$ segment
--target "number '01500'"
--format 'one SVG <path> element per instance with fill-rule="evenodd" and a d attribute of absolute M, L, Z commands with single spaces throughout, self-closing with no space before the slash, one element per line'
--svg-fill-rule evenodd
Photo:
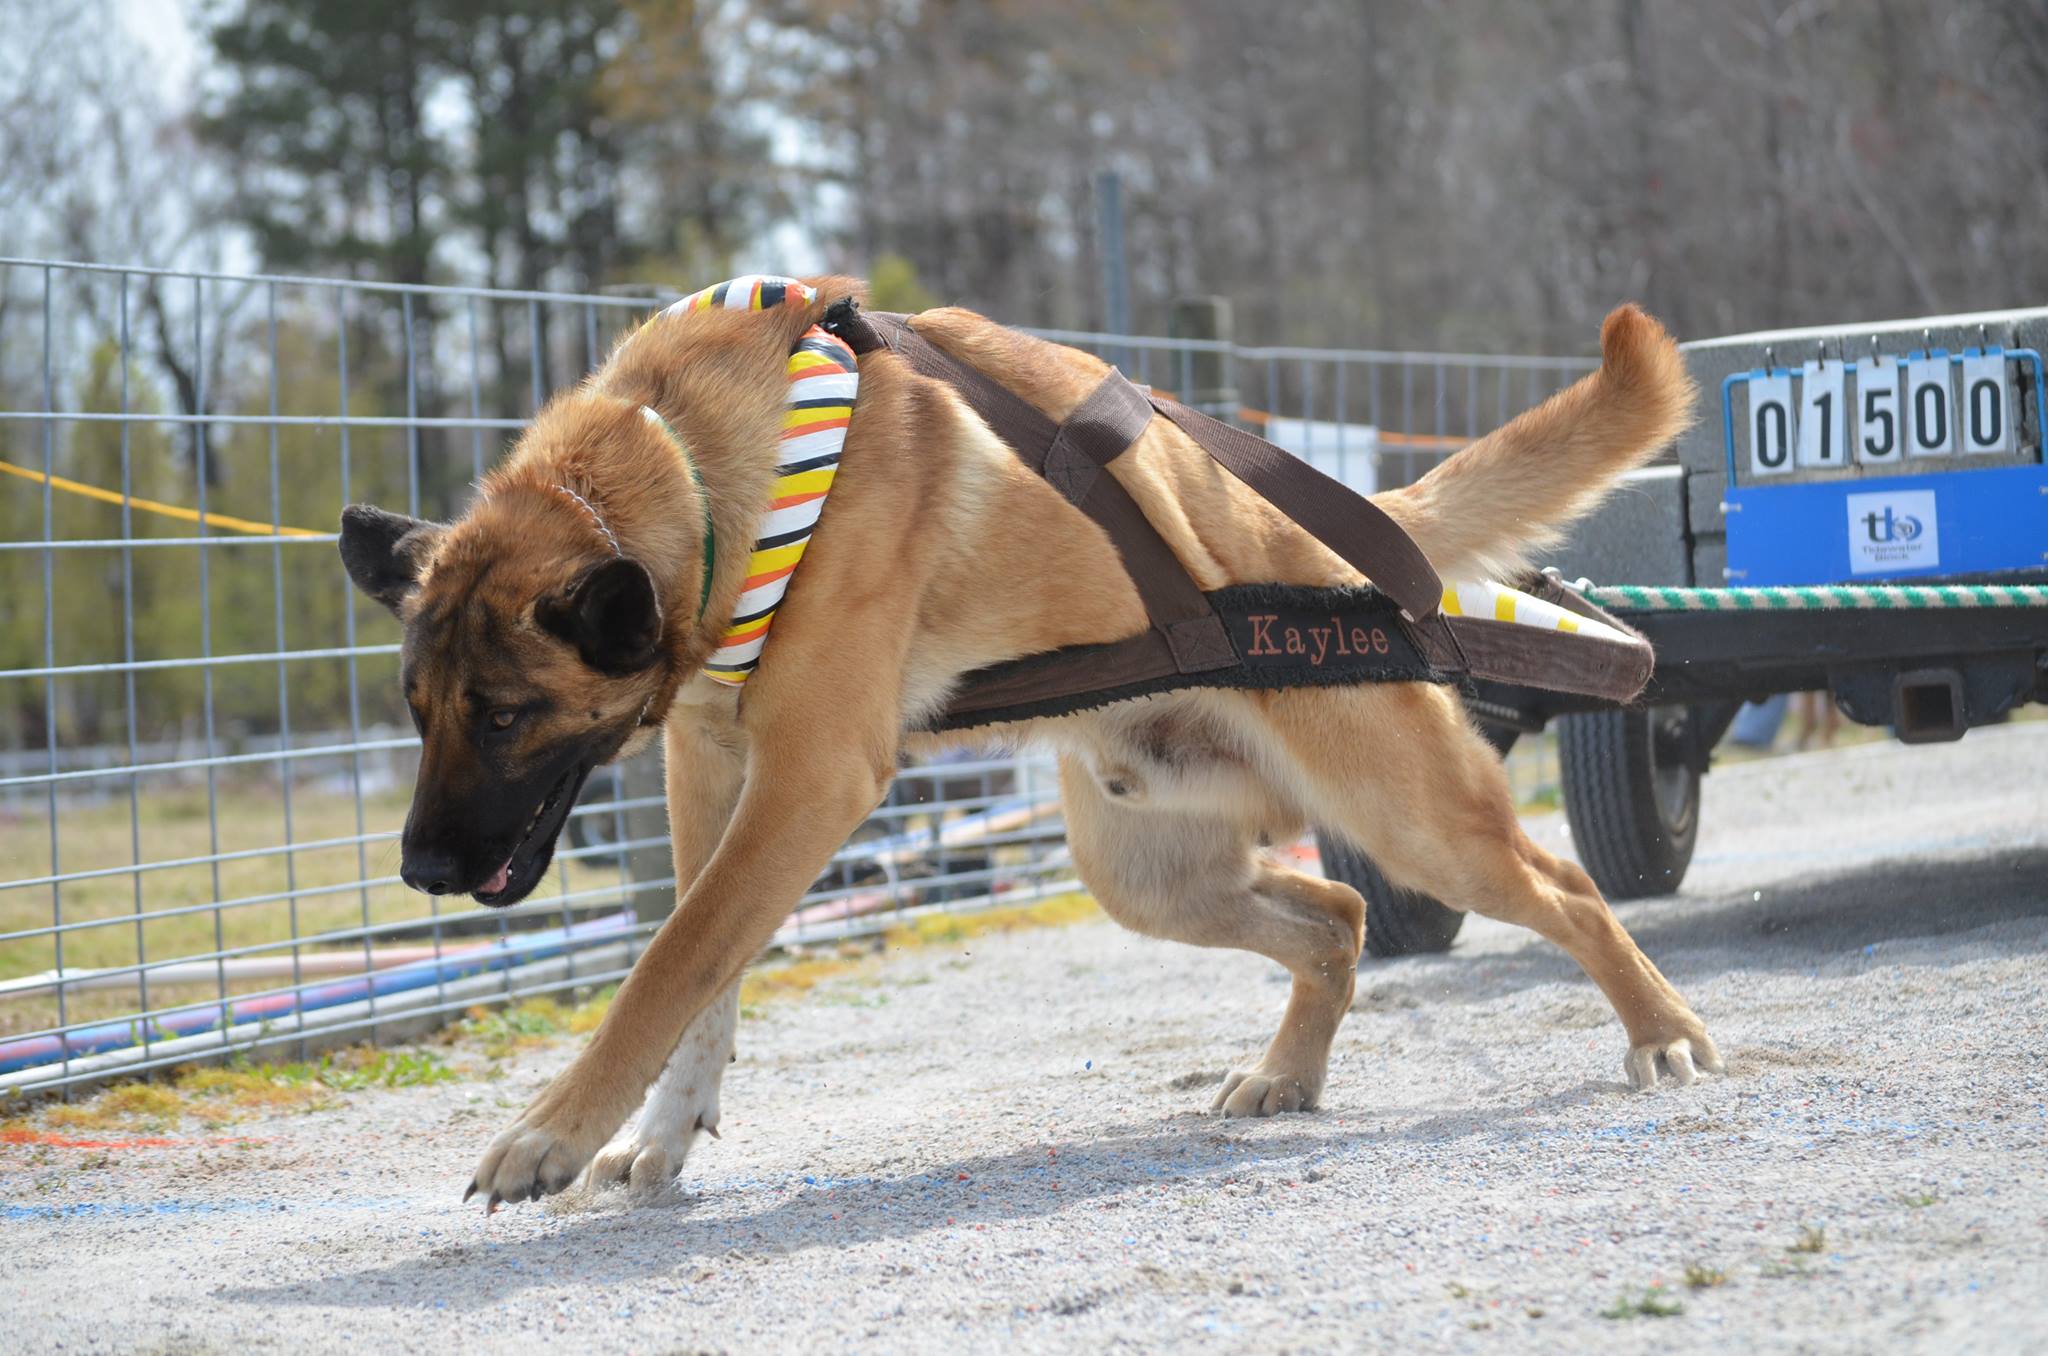
<path fill-rule="evenodd" d="M 1905 459 L 2010 452 L 2013 441 L 2004 355 L 1995 352 L 1967 354 L 1958 360 L 1942 353 L 1901 359 L 1878 354 L 1852 363 L 1816 359 L 1797 370 L 1759 374 L 1748 381 L 1749 477 L 1754 478 L 1843 468 L 1853 463 L 1868 466 L 1897 465 Z"/>

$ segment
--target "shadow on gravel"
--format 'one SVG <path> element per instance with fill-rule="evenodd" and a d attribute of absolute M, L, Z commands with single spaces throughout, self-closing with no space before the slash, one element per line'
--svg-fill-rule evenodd
<path fill-rule="evenodd" d="M 1683 989 L 1687 977 L 1739 969 L 1803 973 L 1831 959 L 1847 959 L 1874 947 L 1877 961 L 1909 958 L 1885 953 L 1887 946 L 2010 924 L 2048 920 L 2048 847 L 2027 847 L 1972 858 L 1881 860 L 1853 870 L 1829 870 L 1751 890 L 1672 898 L 1626 905 L 1624 919 L 1637 944 Z M 1431 1001 L 1486 1001 L 1523 988 L 1577 979 L 1581 973 L 1563 952 L 1534 936 L 1517 950 L 1369 964 L 1359 974 L 1362 1002 L 1370 1006 L 1382 988 L 1398 1003 L 1408 990 Z M 2014 952 L 2048 950 L 2048 930 L 2024 926 L 2004 929 L 1998 941 Z M 1912 947 L 1911 963 L 1939 963 L 1938 948 Z"/>
<path fill-rule="evenodd" d="M 1106 1135 L 1050 1142 L 1006 1154 L 965 1157 L 924 1172 L 801 1181 L 723 1181 L 668 1208 L 633 1208 L 622 1193 L 597 1194 L 582 1211 L 555 1216 L 542 1236 L 445 1245 L 418 1256 L 285 1285 L 224 1288 L 219 1298 L 248 1305 L 477 1311 L 532 1288 L 643 1280 L 658 1290 L 686 1293 L 706 1272 L 760 1267 L 760 1284 L 773 1284 L 776 1259 L 797 1252 L 1042 1218 L 1077 1208 L 1101 1211 L 1106 1239 L 1117 1232 L 1114 1197 L 1149 1186 L 1200 1197 L 1221 1190 L 1271 1192 L 1279 1205 L 1296 1180 L 1312 1182 L 1320 1164 L 1367 1152 L 1388 1160 L 1387 1201 L 1399 1204 L 1417 1190 L 1412 1174 L 1436 1172 L 1446 1152 L 1498 1150 L 1521 1138 L 1554 1133 L 1548 1114 L 1624 1093 L 1618 1081 L 1589 1081 L 1525 1102 L 1390 1113 L 1384 1128 L 1347 1122 L 1331 1111 L 1281 1122 L 1229 1123 L 1188 1113 L 1111 1128 Z M 1832 960 L 1851 961 L 1868 946 L 1914 964 L 1940 964 L 1942 936 L 1996 927 L 1998 943 L 2015 951 L 2047 950 L 2048 847 L 1961 860 L 1889 860 L 1766 887 L 1759 900 L 1742 891 L 1630 907 L 1631 932 L 1674 978 L 1742 968 L 1802 972 Z M 1519 950 L 1368 966 L 1361 974 L 1361 1008 L 1383 1007 L 1433 1009 L 1554 981 L 1584 982 L 1563 953 L 1533 937 Z M 1603 1133 L 1650 1133 L 1654 1121 L 1632 1113 Z M 1589 985 L 1589 1022 L 1611 1022 Z M 691 1213 L 704 1199 L 717 1201 L 717 1217 Z"/>
<path fill-rule="evenodd" d="M 1076 1209 L 1102 1211 L 1105 1247 L 1115 1244 L 1116 1207 L 1098 1200 L 1149 1187 L 1207 1196 L 1236 1178 L 1236 1190 L 1269 1193 L 1277 1207 L 1299 1184 L 1317 1181 L 1319 1165 L 1403 1145 L 1431 1145 L 1430 1153 L 1402 1155 L 1415 1172 L 1434 1173 L 1445 1144 L 1465 1137 L 1542 1134 L 1541 1114 L 1619 1090 L 1620 1083 L 1591 1082 L 1518 1106 L 1449 1111 L 1383 1129 L 1341 1121 L 1334 1112 L 1267 1122 L 1228 1122 L 1187 1113 L 1081 1140 L 1048 1143 L 1006 1154 L 964 1157 L 926 1172 L 819 1180 L 816 1184 L 731 1181 L 704 1185 L 701 1198 L 679 1197 L 675 1206 L 633 1207 L 624 1192 L 605 1192 L 543 1236 L 437 1247 L 422 1256 L 283 1285 L 222 1288 L 220 1300 L 258 1306 L 479 1310 L 531 1288 L 642 1281 L 686 1292 L 706 1270 L 762 1267 L 761 1284 L 774 1283 L 769 1267 L 786 1254 L 947 1231 L 967 1234 L 978 1224 L 1025 1222 Z M 690 1211 L 705 1196 L 731 1207 L 752 1199 L 760 1206 L 750 1214 L 695 1218 Z M 1389 1204 L 1399 1204 L 1415 1187 L 1396 1178 L 1384 1184 Z"/>
<path fill-rule="evenodd" d="M 1948 935 L 2012 921 L 2048 918 L 2048 847 L 2029 847 L 1969 858 L 1887 859 L 1851 870 L 1816 873 L 1751 892 L 1732 892 L 1695 899 L 1680 896 L 1630 928 L 1645 948 L 1756 947 L 1759 962 L 1784 961 L 1778 968 L 1804 969 L 1817 957 L 1847 953 L 1887 942 Z"/>

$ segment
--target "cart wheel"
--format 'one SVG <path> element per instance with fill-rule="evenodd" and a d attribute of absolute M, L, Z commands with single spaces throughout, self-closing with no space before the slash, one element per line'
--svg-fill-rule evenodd
<path fill-rule="evenodd" d="M 1336 835 L 1319 829 L 1316 836 L 1325 877 L 1351 885 L 1366 901 L 1366 953 L 1378 959 L 1448 951 L 1465 916 L 1424 894 L 1393 887 L 1366 855 Z"/>
<path fill-rule="evenodd" d="M 1692 712 L 1685 706 L 1663 706 L 1642 710 L 1608 710 L 1562 716 L 1557 733 L 1564 807 L 1582 865 L 1610 900 L 1667 895 L 1679 889 L 1693 853 L 1697 833 L 1701 775 L 1686 758 Z"/>

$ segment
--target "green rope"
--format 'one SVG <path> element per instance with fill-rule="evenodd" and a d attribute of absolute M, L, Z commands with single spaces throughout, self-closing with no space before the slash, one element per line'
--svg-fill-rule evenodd
<path fill-rule="evenodd" d="M 1628 611 L 1774 611 L 2005 608 L 2048 607 L 2048 585 L 1837 585 L 1761 588 L 1680 588 L 1640 585 L 1591 586 L 1580 584 L 1585 597 L 1597 605 Z"/>

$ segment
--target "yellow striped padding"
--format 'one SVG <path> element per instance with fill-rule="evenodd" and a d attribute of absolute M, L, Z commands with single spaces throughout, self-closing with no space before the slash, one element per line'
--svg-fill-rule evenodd
<path fill-rule="evenodd" d="M 1613 628 L 1559 606 L 1494 581 L 1467 581 L 1448 582 L 1442 597 L 1442 612 L 1448 616 L 1489 617 L 1494 620 L 1566 633 L 1622 640 L 1627 638 Z"/>

